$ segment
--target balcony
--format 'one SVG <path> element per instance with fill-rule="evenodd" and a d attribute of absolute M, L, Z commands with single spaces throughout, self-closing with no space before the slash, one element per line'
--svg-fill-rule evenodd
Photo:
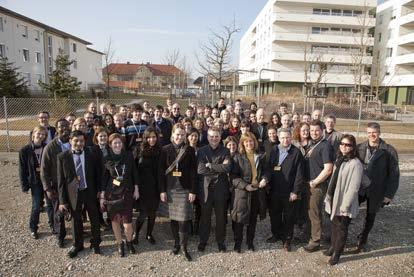
<path fill-rule="evenodd" d="M 280 12 L 275 14 L 275 23 L 280 22 L 288 22 L 305 23 L 307 24 L 312 23 L 317 24 L 336 25 L 342 25 L 352 27 L 359 27 L 364 26 L 369 27 L 375 27 L 376 18 L 370 17 L 366 17 L 364 22 L 364 18 L 361 16 L 342 16 L 328 15 L 314 14 L 311 12 L 302 11 L 304 12 L 290 12 L 286 13 Z"/>
<path fill-rule="evenodd" d="M 406 54 L 400 55 L 395 58 L 395 62 L 396 64 L 405 65 L 414 65 L 414 53 L 408 53 L 410 54 Z"/>
<path fill-rule="evenodd" d="M 401 45 L 405 45 L 414 46 L 414 32 L 412 33 L 404 34 L 398 38 L 398 44 Z"/>
<path fill-rule="evenodd" d="M 338 6 L 343 7 L 351 6 L 352 7 L 364 7 L 364 3 L 363 1 L 362 5 L 360 0 L 348 0 L 340 2 L 336 0 L 278 0 L 274 2 L 279 3 L 289 3 L 287 4 L 296 3 L 305 4 L 316 5 L 314 4 L 328 5 L 338 7 Z M 377 4 L 376 0 L 367 0 L 366 3 L 367 7 L 374 8 Z"/>
<path fill-rule="evenodd" d="M 332 51 L 328 50 L 324 51 L 318 51 L 310 52 L 307 59 L 310 61 L 316 59 L 319 55 L 322 62 L 329 62 L 334 61 L 335 63 L 348 64 L 353 64 L 356 57 L 354 55 L 354 59 L 350 52 L 337 51 Z M 294 61 L 304 61 L 304 52 L 290 52 L 274 51 L 272 57 L 273 60 Z M 372 64 L 372 57 L 367 55 L 368 56 L 363 57 L 362 63 L 368 65 Z"/>
<path fill-rule="evenodd" d="M 414 12 L 410 12 L 406 14 L 401 16 L 400 19 L 400 25 L 406 27 L 414 27 Z"/>
<path fill-rule="evenodd" d="M 358 45 L 361 43 L 359 42 L 360 38 L 357 35 L 355 36 L 350 35 L 350 36 L 341 35 L 334 32 L 325 32 L 321 34 L 298 33 L 286 32 L 273 32 L 274 37 L 273 41 L 307 42 L 310 43 L 324 43 L 340 45 Z M 374 46 L 374 37 L 366 37 L 365 45 L 370 46 Z"/>

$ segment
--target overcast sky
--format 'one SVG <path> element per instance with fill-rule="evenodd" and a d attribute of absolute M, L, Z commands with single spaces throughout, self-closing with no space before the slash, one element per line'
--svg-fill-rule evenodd
<path fill-rule="evenodd" d="M 206 40 L 210 29 L 219 30 L 220 25 L 230 23 L 234 16 L 241 31 L 235 36 L 232 62 L 237 65 L 239 53 L 239 40 L 268 0 L 210 0 L 206 1 L 196 0 L 120 0 L 116 1 L 108 0 L 73 0 L 69 1 L 51 0 L 0 0 L 0 5 L 46 24 L 84 39 L 93 43 L 92 48 L 103 51 L 109 38 L 112 37 L 116 51 L 116 57 L 119 62 L 139 63 L 144 62 L 160 63 L 168 50 L 177 48 L 186 55 L 191 63 L 195 62 L 194 54 L 199 48 L 199 43 Z"/>

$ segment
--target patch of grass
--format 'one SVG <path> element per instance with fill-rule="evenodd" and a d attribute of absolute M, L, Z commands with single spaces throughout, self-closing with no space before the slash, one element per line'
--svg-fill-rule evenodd
<path fill-rule="evenodd" d="M 385 121 L 381 121 L 383 122 L 379 122 L 381 126 L 381 132 L 384 133 L 403 134 L 407 134 L 414 135 L 414 123 L 404 123 Z M 349 131 L 356 132 L 357 130 L 357 126 L 358 122 L 355 120 L 337 119 L 336 129 L 339 131 Z M 366 125 L 368 121 L 362 121 L 360 127 L 360 132 L 365 132 L 366 129 Z"/>

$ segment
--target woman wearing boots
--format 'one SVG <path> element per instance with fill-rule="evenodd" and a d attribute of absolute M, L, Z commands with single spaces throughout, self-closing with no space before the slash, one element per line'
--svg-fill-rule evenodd
<path fill-rule="evenodd" d="M 191 224 L 191 235 L 198 235 L 199 231 L 199 225 L 201 214 L 201 208 L 200 203 L 197 198 L 193 203 L 194 213 L 194 220 L 192 220 Z M 194 149 L 196 157 L 197 157 L 197 155 L 199 140 L 200 133 L 199 132 L 196 128 L 191 128 L 190 132 L 187 133 L 187 139 L 188 145 L 192 147 Z M 197 178 L 196 183 L 199 182 Z"/>
<path fill-rule="evenodd" d="M 345 246 L 348 233 L 348 228 L 352 218 L 356 218 L 358 211 L 358 193 L 362 178 L 363 172 L 363 166 L 357 156 L 357 147 L 355 137 L 351 135 L 346 134 L 341 139 L 338 156 L 335 164 L 333 173 L 327 191 L 325 201 L 325 210 L 330 216 L 332 223 L 331 245 L 323 254 L 330 257 L 329 264 L 334 265 L 338 263 Z"/>
<path fill-rule="evenodd" d="M 135 231 L 134 244 L 138 244 L 140 230 L 143 225 L 146 218 L 147 218 L 147 229 L 146 238 L 151 244 L 155 244 L 156 242 L 152 234 L 155 222 L 156 214 L 159 204 L 158 177 L 158 165 L 161 149 L 159 142 L 159 136 L 154 127 L 149 127 L 144 131 L 143 138 L 143 142 L 140 147 L 140 151 L 137 158 L 137 167 L 139 180 L 143 180 L 139 188 L 140 199 L 138 200 L 139 211 L 139 215 L 136 221 Z"/>
<path fill-rule="evenodd" d="M 193 205 L 196 195 L 196 168 L 197 164 L 194 149 L 185 143 L 186 137 L 186 133 L 182 124 L 175 124 L 172 130 L 172 134 L 171 139 L 172 143 L 163 147 L 160 158 L 159 179 L 159 188 L 161 201 L 167 203 L 169 217 L 171 221 L 171 228 L 175 243 L 172 251 L 174 255 L 178 254 L 181 248 L 184 255 L 187 260 L 191 262 L 192 258 L 187 250 L 187 246 L 190 227 L 193 216 Z"/>
<path fill-rule="evenodd" d="M 234 223 L 234 235 L 235 241 L 234 250 L 239 253 L 241 252 L 241 247 L 243 239 L 243 227 L 247 224 L 247 242 L 248 250 L 255 251 L 253 242 L 255 234 L 257 219 L 258 214 L 261 220 L 265 218 L 266 212 L 266 193 L 265 188 L 268 182 L 264 177 L 264 155 L 258 154 L 258 143 L 253 133 L 249 132 L 241 136 L 239 144 L 239 152 L 233 159 L 233 169 L 230 175 L 233 187 L 233 198 L 231 217 Z"/>
<path fill-rule="evenodd" d="M 111 220 L 112 227 L 118 246 L 118 251 L 121 257 L 125 256 L 124 243 L 121 232 L 121 224 L 123 224 L 126 238 L 126 244 L 130 254 L 134 254 L 135 250 L 132 243 L 133 230 L 132 223 L 132 219 L 133 199 L 137 200 L 139 198 L 138 181 L 138 177 L 136 168 L 132 153 L 128 152 L 123 149 L 124 145 L 122 136 L 116 133 L 109 136 L 109 141 L 110 150 L 105 162 L 105 168 L 102 185 L 100 199 L 100 203 L 101 209 L 106 209 Z"/>

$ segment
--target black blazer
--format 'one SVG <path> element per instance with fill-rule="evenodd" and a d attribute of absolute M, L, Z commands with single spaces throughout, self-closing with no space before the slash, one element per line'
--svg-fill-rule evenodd
<path fill-rule="evenodd" d="M 277 166 L 279 161 L 279 147 L 273 147 L 270 156 L 269 160 L 266 167 L 266 174 L 269 181 L 270 187 L 270 194 L 273 195 L 285 196 L 289 196 L 292 192 L 298 195 L 303 191 L 304 177 L 304 159 L 299 149 L 292 145 L 291 145 L 287 156 L 283 162 L 280 166 L 280 170 L 275 170 L 275 166 Z"/>
<path fill-rule="evenodd" d="M 259 148 L 260 152 L 264 153 L 264 144 L 263 146 L 264 141 L 268 138 L 267 131 L 267 123 L 265 122 L 263 123 L 262 124 L 263 128 L 263 132 L 260 134 L 258 125 L 260 124 L 256 123 L 252 124 L 251 129 L 252 133 L 255 135 L 257 140 L 258 140 Z"/>
<path fill-rule="evenodd" d="M 65 151 L 57 155 L 57 170 L 59 201 L 60 204 L 69 205 L 74 211 L 76 208 L 78 187 L 73 186 L 73 181 L 77 176 L 72 151 Z M 93 153 L 88 148 L 84 148 L 84 156 L 85 180 L 87 185 L 88 193 L 91 197 L 97 197 L 98 187 L 101 183 L 102 173 L 101 171 L 102 167 Z"/>
<path fill-rule="evenodd" d="M 192 147 L 188 146 L 184 154 L 182 159 L 178 165 L 178 170 L 182 173 L 182 177 L 178 177 L 181 185 L 184 189 L 188 189 L 191 193 L 195 194 L 197 189 L 196 182 L 197 173 L 196 169 L 197 163 L 194 149 Z M 167 191 L 167 187 L 174 185 L 177 177 L 172 176 L 172 173 L 165 175 L 166 170 L 174 161 L 176 159 L 177 153 L 174 145 L 172 143 L 163 147 L 160 156 L 158 175 L 158 179 L 159 191 L 161 193 Z"/>
<path fill-rule="evenodd" d="M 22 191 L 28 191 L 31 187 L 36 185 L 41 182 L 38 178 L 36 172 L 35 164 L 35 160 L 33 144 L 31 143 L 22 148 L 19 152 L 19 170 L 20 182 Z"/>
<path fill-rule="evenodd" d="M 57 167 L 57 155 L 62 152 L 61 146 L 58 143 L 58 138 L 54 138 L 52 141 L 47 144 L 43 152 L 41 164 L 41 170 L 40 175 L 44 190 L 46 191 L 51 190 L 57 192 L 58 188 Z"/>
<path fill-rule="evenodd" d="M 159 135 L 161 147 L 167 145 L 171 143 L 170 139 L 171 137 L 172 128 L 172 124 L 170 120 L 163 118 L 160 124 L 158 126 L 156 123 L 155 119 L 151 119 L 149 122 L 149 126 L 151 126 L 155 128 L 158 131 Z"/>

